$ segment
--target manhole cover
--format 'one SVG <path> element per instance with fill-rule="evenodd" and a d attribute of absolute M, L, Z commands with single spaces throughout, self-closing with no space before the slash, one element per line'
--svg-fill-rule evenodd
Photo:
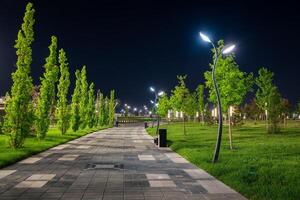
<path fill-rule="evenodd" d="M 124 169 L 124 165 L 119 163 L 90 163 L 84 168 L 87 169 Z"/>

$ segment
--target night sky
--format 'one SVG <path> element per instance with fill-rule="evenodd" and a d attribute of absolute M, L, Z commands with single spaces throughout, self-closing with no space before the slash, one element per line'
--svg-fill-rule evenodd
<path fill-rule="evenodd" d="M 211 60 L 210 46 L 199 40 L 198 32 L 203 31 L 210 35 L 214 41 L 224 37 L 225 42 L 235 42 L 237 46 L 236 53 L 236 58 L 241 70 L 257 74 L 257 70 L 261 67 L 266 67 L 275 73 L 275 84 L 279 87 L 281 94 L 293 103 L 300 101 L 299 57 L 300 53 L 300 21 L 299 6 L 288 2 L 267 4 L 262 1 L 249 3 L 241 1 L 189 1 L 149 1 L 145 0 L 133 1 L 120 0 L 76 1 L 38 0 L 33 2 L 36 10 L 35 39 L 33 46 L 33 55 L 32 74 L 35 84 L 40 83 L 38 78 L 43 72 L 42 65 L 49 52 L 48 47 L 51 35 L 57 36 L 59 48 L 65 48 L 69 60 L 72 77 L 72 93 L 74 82 L 74 70 L 86 64 L 89 80 L 94 82 L 97 87 L 107 94 L 110 89 L 115 89 L 122 102 L 134 105 L 144 105 L 154 95 L 149 92 L 149 86 L 168 91 L 177 84 L 176 75 L 181 74 L 188 74 L 187 85 L 193 90 L 197 84 L 203 82 L 203 72 L 209 69 L 208 64 Z M 16 56 L 13 46 L 21 23 L 27 1 L 17 0 L 0 0 L 0 97 L 11 87 L 11 72 L 15 70 Z"/>

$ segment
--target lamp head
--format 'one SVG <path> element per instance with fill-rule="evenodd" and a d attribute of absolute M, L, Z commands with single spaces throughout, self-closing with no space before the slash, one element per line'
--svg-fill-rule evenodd
<path fill-rule="evenodd" d="M 163 90 L 162 92 L 161 90 L 158 94 L 158 96 L 163 96 L 164 94 Z"/>
<path fill-rule="evenodd" d="M 201 32 L 199 34 L 202 40 L 206 42 L 212 43 L 212 42 L 209 37 Z"/>
<path fill-rule="evenodd" d="M 222 54 L 228 54 L 232 52 L 235 48 L 235 45 L 231 44 L 224 46 L 222 50 Z"/>
<path fill-rule="evenodd" d="M 152 87 L 150 87 L 150 91 L 155 92 L 155 89 Z"/>

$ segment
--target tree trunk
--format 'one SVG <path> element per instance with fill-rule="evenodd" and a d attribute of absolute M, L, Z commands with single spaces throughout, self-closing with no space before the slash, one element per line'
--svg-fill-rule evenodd
<path fill-rule="evenodd" d="M 230 150 L 234 149 L 233 148 L 232 139 L 232 133 L 231 120 L 230 111 L 230 107 L 228 110 L 228 121 L 229 127 L 228 125 L 229 129 L 229 132 L 228 130 L 229 136 L 229 140 Z"/>
<path fill-rule="evenodd" d="M 203 126 L 204 124 L 204 112 L 202 111 L 201 114 L 201 118 Z"/>

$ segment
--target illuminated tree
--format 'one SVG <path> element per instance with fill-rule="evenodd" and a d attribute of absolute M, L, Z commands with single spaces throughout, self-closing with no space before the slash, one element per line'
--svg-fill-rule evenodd
<path fill-rule="evenodd" d="M 87 108 L 87 121 L 89 128 L 90 128 L 94 127 L 96 118 L 95 113 L 95 102 L 94 87 L 94 83 L 91 83 L 89 87 L 88 94 L 88 102 L 86 110 Z"/>
<path fill-rule="evenodd" d="M 81 80 L 80 89 L 80 100 L 79 104 L 80 122 L 80 128 L 84 129 L 86 127 L 87 123 L 87 111 L 88 97 L 88 85 L 86 72 L 86 68 L 84 65 L 81 71 L 81 75 L 80 82 Z"/>
<path fill-rule="evenodd" d="M 3 128 L 4 132 L 9 135 L 9 143 L 12 148 L 20 148 L 23 144 L 26 136 L 30 131 L 33 124 L 33 107 L 31 103 L 31 95 L 33 88 L 32 79 L 30 76 L 30 66 L 32 62 L 32 51 L 31 46 L 34 39 L 34 35 L 33 26 L 35 22 L 34 17 L 35 11 L 32 4 L 28 3 L 26 7 L 25 15 L 23 19 L 23 23 L 20 30 L 19 30 L 15 46 L 16 50 L 17 60 L 16 67 L 17 67 L 16 71 L 12 73 L 13 84 L 11 90 L 11 95 L 10 99 L 6 103 L 5 109 L 5 113 Z"/>
<path fill-rule="evenodd" d="M 57 95 L 58 99 L 57 104 L 57 112 L 58 126 L 61 131 L 62 134 L 65 134 L 68 129 L 70 125 L 70 113 L 69 109 L 67 96 L 69 89 L 70 84 L 70 80 L 69 76 L 70 76 L 68 68 L 68 64 L 66 55 L 63 49 L 60 49 L 59 54 L 60 73 L 60 77 L 58 85 L 58 91 Z"/>
<path fill-rule="evenodd" d="M 76 70 L 75 74 L 76 76 L 76 82 L 74 90 L 72 97 L 71 110 L 71 123 L 72 129 L 73 131 L 77 131 L 79 129 L 80 123 L 80 115 L 79 111 L 80 107 L 79 105 L 81 96 L 80 87 L 81 89 L 81 74 L 79 70 Z"/>
<path fill-rule="evenodd" d="M 37 103 L 36 114 L 36 120 L 35 122 L 37 138 L 40 139 L 44 139 L 49 128 L 50 122 L 50 116 L 51 108 L 53 101 L 54 96 L 55 98 L 55 86 L 57 79 L 58 74 L 57 59 L 57 39 L 54 35 L 51 38 L 51 43 L 49 47 L 50 53 L 50 54 L 46 59 L 46 63 L 44 67 L 45 69 L 44 75 L 41 79 L 41 81 L 40 94 Z"/>
<path fill-rule="evenodd" d="M 115 107 L 115 91 L 113 90 L 110 91 L 109 107 L 109 126 L 113 126 L 114 124 Z"/>
<path fill-rule="evenodd" d="M 235 61 L 235 56 L 233 52 L 225 57 L 220 56 L 216 65 L 216 80 L 219 90 L 222 108 L 223 110 L 228 111 L 229 136 L 230 148 L 231 149 L 233 148 L 232 139 L 232 129 L 231 124 L 232 126 L 230 111 L 230 106 L 239 106 L 243 101 L 247 93 L 252 90 L 253 80 L 253 73 L 248 74 L 240 70 L 238 65 Z M 213 85 L 213 81 L 211 71 L 207 71 L 204 75 L 206 80 L 205 84 L 209 91 L 209 97 L 210 101 L 216 105 L 217 100 L 215 90 Z M 218 42 L 217 52 L 221 55 L 220 53 L 224 46 L 224 42 L 222 40 Z M 211 69 L 214 64 L 210 64 Z M 213 55 L 213 59 L 214 59 L 216 55 Z"/>
<path fill-rule="evenodd" d="M 184 76 L 177 76 L 178 81 L 178 85 L 172 90 L 172 94 L 170 98 L 171 107 L 172 107 L 174 111 L 178 111 L 179 112 L 183 111 L 185 98 L 186 98 L 189 93 L 189 91 L 187 87 L 186 88 L 185 80 L 187 76 L 186 75 Z M 183 112 L 183 122 L 184 134 L 186 134 L 185 121 L 185 115 Z"/>

